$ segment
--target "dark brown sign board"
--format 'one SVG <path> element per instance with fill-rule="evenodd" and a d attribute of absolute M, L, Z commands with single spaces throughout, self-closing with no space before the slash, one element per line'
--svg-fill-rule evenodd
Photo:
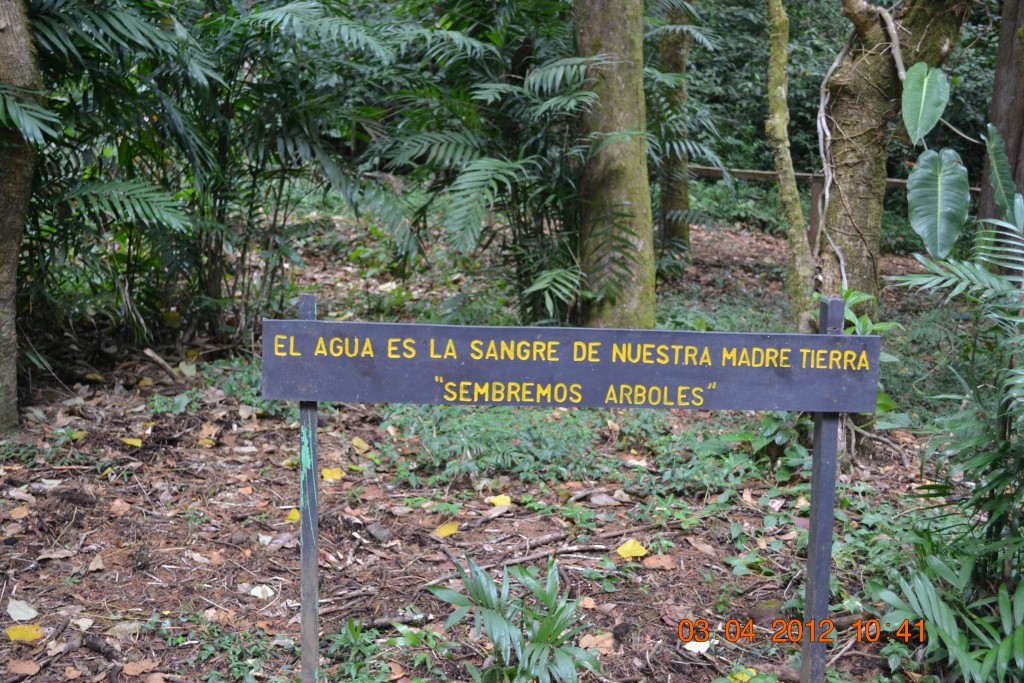
<path fill-rule="evenodd" d="M 750 334 L 607 329 L 488 327 L 291 320 L 265 320 L 263 330 L 263 396 L 268 399 L 370 403 L 486 404 L 616 408 L 795 410 L 839 412 L 873 412 L 875 407 L 880 343 L 879 337 L 836 335 Z"/>
<path fill-rule="evenodd" d="M 616 408 L 799 410 L 815 412 L 804 621 L 819 626 L 803 629 L 801 683 L 818 683 L 825 679 L 826 643 L 806 634 L 832 631 L 821 627 L 828 614 L 834 500 L 840 412 L 875 412 L 880 338 L 843 335 L 843 299 L 833 298 L 820 301 L 819 335 L 761 334 L 557 328 L 482 327 L 317 321 L 315 296 L 306 293 L 299 298 L 300 320 L 265 320 L 263 327 L 263 397 L 300 403 L 301 683 L 319 683 L 318 471 L 317 402 L 394 402 L 466 405 L 521 405 Z"/>

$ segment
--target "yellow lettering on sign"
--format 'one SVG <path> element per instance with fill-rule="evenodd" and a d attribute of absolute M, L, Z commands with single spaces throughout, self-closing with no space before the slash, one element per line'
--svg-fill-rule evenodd
<path fill-rule="evenodd" d="M 596 363 L 600 362 L 598 355 L 598 350 L 602 342 L 591 342 L 573 341 L 573 361 L 580 362 L 587 362 Z"/>
<path fill-rule="evenodd" d="M 801 357 L 801 367 L 806 369 L 827 370 L 861 371 L 870 369 L 870 362 L 866 351 L 862 351 L 829 349 L 800 349 Z"/>
<path fill-rule="evenodd" d="M 284 346 L 284 341 L 288 338 L 286 335 L 274 335 L 274 356 L 288 356 Z"/>
<path fill-rule="evenodd" d="M 443 355 L 438 353 L 435 346 L 435 341 L 432 337 L 429 342 L 429 350 L 430 358 L 435 359 L 457 358 L 456 348 L 452 339 L 448 339 L 446 343 Z"/>
<path fill-rule="evenodd" d="M 410 338 L 389 338 L 387 342 L 387 357 L 394 359 L 402 358 L 407 359 L 415 358 L 416 353 L 414 340 Z"/>
<path fill-rule="evenodd" d="M 443 400 L 460 403 L 501 403 L 506 402 L 528 404 L 560 404 L 569 403 L 578 404 L 582 402 L 582 385 L 575 383 L 570 385 L 545 383 L 508 381 L 479 382 L 466 380 L 458 382 L 451 381 L 443 383 Z"/>
<path fill-rule="evenodd" d="M 561 359 L 558 354 L 560 342 L 556 340 L 545 341 L 541 340 L 489 340 L 485 346 L 482 340 L 471 340 L 470 345 L 470 358 L 474 360 L 497 360 L 501 361 L 510 360 L 557 362 Z"/>
<path fill-rule="evenodd" d="M 676 386 L 674 392 L 669 386 L 661 385 L 648 386 L 642 385 L 619 384 L 608 386 L 604 399 L 604 404 L 615 404 L 637 406 L 687 407 L 704 405 L 703 387 Z"/>

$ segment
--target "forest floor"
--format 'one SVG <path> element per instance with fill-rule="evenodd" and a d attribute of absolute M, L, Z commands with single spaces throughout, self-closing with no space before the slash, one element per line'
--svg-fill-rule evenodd
<path fill-rule="evenodd" d="M 735 453 L 751 458 L 751 437 L 734 434 L 758 423 L 759 415 L 675 411 L 659 414 L 656 430 L 641 416 L 610 411 L 506 410 L 499 415 L 511 437 L 528 422 L 538 443 L 564 426 L 577 455 L 560 453 L 562 436 L 552 436 L 549 459 L 581 458 L 560 477 L 536 467 L 533 478 L 506 473 L 485 478 L 448 479 L 440 488 L 411 487 L 410 465 L 428 447 L 430 414 L 386 414 L 382 406 L 338 405 L 320 411 L 320 582 L 323 667 L 332 680 L 398 681 L 469 680 L 465 663 L 484 665 L 491 643 L 472 633 L 471 620 L 445 628 L 453 607 L 425 590 L 432 584 L 461 587 L 453 561 L 468 556 L 485 568 L 520 561 L 543 568 L 550 554 L 557 557 L 562 588 L 577 599 L 586 628 L 579 643 L 597 651 L 602 670 L 582 680 L 705 682 L 728 677 L 739 666 L 794 682 L 794 644 L 770 641 L 780 620 L 798 619 L 806 540 L 806 480 L 741 475 L 723 488 L 682 487 L 653 494 L 651 484 L 668 478 L 665 457 L 656 457 L 653 442 L 699 431 L 696 443 L 723 437 Z M 298 430 L 293 411 L 257 409 L 257 365 L 197 362 L 195 353 L 157 349 L 173 368 L 173 376 L 151 357 L 131 351 L 114 363 L 34 386 L 21 438 L 0 444 L 0 625 L 0 681 L 103 681 L 296 680 L 299 631 Z M 863 520 L 874 510 L 903 511 L 922 480 L 916 461 L 918 442 L 909 431 L 896 431 L 842 475 L 834 597 L 836 631 L 828 662 L 839 681 L 867 681 L 887 675 L 879 643 L 858 642 L 851 624 L 882 609 L 865 601 L 860 553 L 895 542 Z M 695 229 L 692 265 L 672 285 L 677 295 L 718 301 L 741 289 L 763 308 L 781 298 L 785 243 L 759 232 Z M 302 280 L 319 285 L 321 298 L 346 288 L 387 291 L 395 285 L 311 252 Z M 718 639 L 709 646 L 679 641 L 679 621 L 704 619 Z M 729 642 L 723 629 L 753 622 L 757 638 Z M 615 550 L 632 538 L 649 553 L 625 560 Z M 887 257 L 882 266 L 890 273 L 911 269 L 913 259 Z M 412 297 L 428 296 L 446 283 L 411 282 Z M 680 448 L 674 457 L 695 464 L 695 450 Z M 458 530 L 445 537 L 442 526 L 454 520 Z"/>

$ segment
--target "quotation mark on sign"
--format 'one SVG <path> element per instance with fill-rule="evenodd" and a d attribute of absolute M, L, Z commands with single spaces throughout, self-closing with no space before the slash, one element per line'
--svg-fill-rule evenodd
<path fill-rule="evenodd" d="M 438 383 L 443 383 L 444 381 L 443 377 L 441 376 L 434 376 L 434 381 Z"/>
<path fill-rule="evenodd" d="M 710 390 L 717 388 L 717 382 L 711 382 L 707 385 L 707 389 Z"/>

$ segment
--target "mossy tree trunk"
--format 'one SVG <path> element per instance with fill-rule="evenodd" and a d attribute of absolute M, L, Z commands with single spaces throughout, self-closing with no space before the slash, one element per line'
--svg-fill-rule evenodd
<path fill-rule="evenodd" d="M 580 180 L 581 211 L 580 260 L 590 290 L 598 296 L 584 308 L 584 324 L 595 327 L 648 328 L 655 326 L 655 269 L 652 219 L 644 137 L 646 117 L 643 84 L 643 0 L 578 0 L 575 5 L 577 49 L 580 56 L 607 55 L 608 62 L 593 72 L 593 88 L 600 99 L 583 122 L 583 133 L 592 137 L 594 145 Z"/>
<path fill-rule="evenodd" d="M 18 257 L 26 217 L 31 196 L 35 165 L 34 151 L 17 129 L 0 127 L 0 432 L 11 432 L 18 428 L 17 381 L 18 344 L 16 326 L 16 304 Z M 20 0 L 0 0 L 0 84 L 33 90 L 41 89 L 41 80 L 24 2 Z"/>
<path fill-rule="evenodd" d="M 990 117 L 991 122 L 999 129 L 1013 173 L 1015 184 L 1019 191 L 1024 187 L 1024 0 L 1004 0 L 1000 21 L 1000 30 Z M 983 186 L 978 214 L 983 218 L 1002 218 L 994 197 L 994 193 L 988 180 L 989 168 L 987 157 Z"/>
<path fill-rule="evenodd" d="M 826 189 L 829 198 L 825 214 L 825 232 L 821 246 L 822 291 L 828 295 L 839 295 L 845 286 L 877 296 L 879 289 L 879 252 L 886 177 L 886 154 L 890 122 L 899 115 L 902 87 L 883 10 L 862 0 L 841 0 L 843 14 L 854 26 L 854 38 L 825 84 L 829 99 L 825 115 L 831 138 L 824 162 L 831 167 L 833 181 Z M 892 18 L 903 63 L 907 67 L 921 60 L 935 67 L 942 63 L 957 42 L 961 26 L 970 4 L 967 0 L 907 0 Z"/>
<path fill-rule="evenodd" d="M 686 213 L 690 208 L 688 176 L 686 156 L 673 153 L 666 158 L 659 181 L 659 197 L 661 238 L 664 245 L 674 240 L 680 242 L 688 249 L 690 245 L 690 225 Z M 671 73 L 686 74 L 692 37 L 689 33 L 668 32 L 663 37 L 659 49 L 659 58 L 662 70 Z M 689 16 L 683 8 L 674 5 L 667 12 L 667 22 L 673 25 L 685 25 L 690 23 Z M 687 99 L 686 83 L 683 78 L 673 94 L 673 105 L 680 112 L 685 110 Z"/>
<path fill-rule="evenodd" d="M 800 332 L 810 331 L 809 317 L 812 310 L 812 296 L 814 289 L 815 265 L 792 162 L 788 132 L 789 121 L 787 64 L 788 58 L 789 20 L 782 0 L 766 0 L 771 40 L 768 79 L 768 94 L 769 116 L 766 122 L 766 132 L 772 148 L 775 166 L 779 179 L 780 198 L 788 227 L 787 232 L 790 251 L 787 278 L 787 289 L 794 319 Z"/>

